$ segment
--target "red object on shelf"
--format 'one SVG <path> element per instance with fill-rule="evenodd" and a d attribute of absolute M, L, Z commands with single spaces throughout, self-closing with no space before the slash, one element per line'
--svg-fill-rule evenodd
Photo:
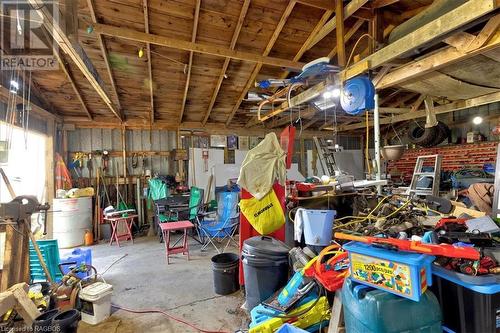
<path fill-rule="evenodd" d="M 241 254 L 243 243 L 246 239 L 256 236 L 260 235 L 251 225 L 248 221 L 243 214 L 240 214 L 239 245 L 240 258 L 239 273 L 239 281 L 240 285 L 244 285 L 244 279 L 243 268 L 241 260 Z M 277 183 L 272 186 L 281 205 L 284 213 L 286 200 L 285 195 L 285 187 Z M 285 240 L 285 224 L 281 228 L 272 233 L 268 235 L 284 242 Z M 249 199 L 253 197 L 249 192 L 242 188 L 241 191 L 241 199 Z"/>
<path fill-rule="evenodd" d="M 280 143 L 281 147 L 286 153 L 286 168 L 289 169 L 291 168 L 293 154 L 294 150 L 294 146 L 295 138 L 296 128 L 290 125 L 291 126 L 288 126 L 281 132 L 280 137 Z"/>

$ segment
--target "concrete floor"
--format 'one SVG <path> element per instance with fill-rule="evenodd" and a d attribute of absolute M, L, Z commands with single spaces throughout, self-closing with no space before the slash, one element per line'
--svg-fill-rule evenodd
<path fill-rule="evenodd" d="M 121 247 L 100 244 L 92 247 L 93 264 L 101 274 L 114 262 L 126 254 L 126 256 L 111 267 L 104 275 L 105 280 L 114 286 L 112 303 L 135 310 L 152 309 L 161 309 L 171 315 L 195 325 L 200 328 L 213 331 L 230 332 L 247 327 L 246 314 L 240 308 L 244 301 L 244 296 L 241 291 L 228 296 L 217 296 L 213 290 L 212 268 L 210 258 L 217 253 L 212 247 L 205 252 L 200 251 L 200 245 L 190 238 L 190 261 L 186 261 L 185 255 L 176 254 L 167 267 L 163 243 L 159 243 L 157 237 L 141 237 L 134 240 L 134 244 L 123 242 Z M 181 324 L 160 314 L 136 314 L 114 309 L 112 315 L 107 321 L 95 326 L 80 322 L 78 332 L 83 333 L 106 332 L 117 333 L 140 332 L 197 332 L 196 330 Z M 237 253 L 237 249 L 229 247 L 227 251 Z"/>

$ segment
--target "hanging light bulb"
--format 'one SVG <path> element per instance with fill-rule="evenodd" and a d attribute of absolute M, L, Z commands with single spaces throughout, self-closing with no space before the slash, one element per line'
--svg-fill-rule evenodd
<path fill-rule="evenodd" d="M 144 56 L 144 52 L 143 48 L 140 48 L 138 52 L 138 57 L 141 58 Z"/>

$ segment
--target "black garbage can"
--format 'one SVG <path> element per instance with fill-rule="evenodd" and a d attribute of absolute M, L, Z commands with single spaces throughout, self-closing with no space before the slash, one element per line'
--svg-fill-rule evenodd
<path fill-rule="evenodd" d="M 216 294 L 221 295 L 227 295 L 236 292 L 239 288 L 239 255 L 232 253 L 224 253 L 215 255 L 211 259 L 212 263 L 214 286 L 214 290 Z"/>
<path fill-rule="evenodd" d="M 290 249 L 285 243 L 268 236 L 255 236 L 244 241 L 242 252 L 242 259 L 245 283 L 246 305 L 249 312 L 256 306 L 271 296 L 287 283 L 289 269 L 288 252 Z"/>

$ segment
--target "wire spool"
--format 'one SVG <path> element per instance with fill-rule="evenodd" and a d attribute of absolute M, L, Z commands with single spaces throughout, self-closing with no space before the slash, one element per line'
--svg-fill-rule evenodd
<path fill-rule="evenodd" d="M 342 91 L 340 98 L 340 102 L 343 110 L 350 115 L 358 115 L 363 113 L 367 109 L 374 109 L 374 101 L 375 89 L 370 79 L 366 76 L 359 76 L 345 82 Z"/>

